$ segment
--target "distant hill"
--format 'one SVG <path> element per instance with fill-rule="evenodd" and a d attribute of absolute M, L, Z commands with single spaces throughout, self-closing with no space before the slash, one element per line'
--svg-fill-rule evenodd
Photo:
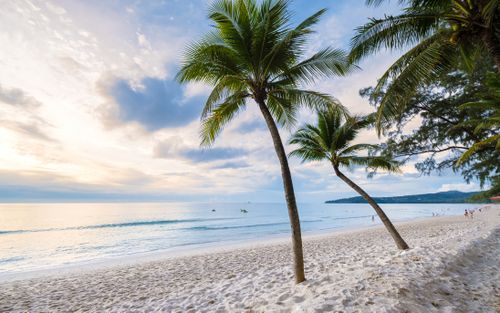
<path fill-rule="evenodd" d="M 431 193 L 425 194 L 409 195 L 389 197 L 373 197 L 376 202 L 381 203 L 468 203 L 467 199 L 472 196 L 479 192 L 471 192 L 449 191 L 446 192 Z M 324 202 L 326 203 L 367 203 L 362 197 L 358 196 L 358 197 L 345 198 L 336 200 L 330 200 Z"/>

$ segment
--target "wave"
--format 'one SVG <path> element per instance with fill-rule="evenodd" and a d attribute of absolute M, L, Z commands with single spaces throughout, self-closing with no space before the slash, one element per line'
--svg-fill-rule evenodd
<path fill-rule="evenodd" d="M 277 222 L 275 223 L 269 223 L 253 224 L 243 225 L 221 226 L 196 226 L 188 228 L 183 228 L 186 230 L 216 230 L 237 229 L 246 228 L 265 227 L 276 226 L 285 225 L 289 225 L 289 222 Z M 323 219 L 319 219 L 315 220 L 306 220 L 300 222 L 302 223 L 308 223 L 321 222 L 322 220 Z"/>
<path fill-rule="evenodd" d="M 371 215 L 356 216 L 340 217 L 333 217 L 330 219 L 337 220 L 350 219 L 365 218 L 374 216 L 373 214 Z"/>
<path fill-rule="evenodd" d="M 161 220 L 141 221 L 117 223 L 111 223 L 92 225 L 70 227 L 58 228 L 32 229 L 30 230 L 23 229 L 19 230 L 6 230 L 4 231 L 0 230 L 0 235 L 6 235 L 28 233 L 48 232 L 55 231 L 82 230 L 87 230 L 109 228 L 136 227 L 144 226 L 163 225 L 187 223 L 193 223 L 217 221 L 242 219 L 240 218 L 209 218 L 207 219 L 189 219 L 167 220 Z M 289 221 L 285 222 L 266 223 L 258 224 L 240 225 L 218 226 L 195 226 L 176 229 L 179 230 L 193 230 L 197 231 L 208 230 L 215 230 L 238 229 L 245 228 L 266 227 L 288 225 Z M 364 215 L 362 216 L 338 217 L 323 217 L 325 218 L 329 218 L 333 220 L 364 218 L 370 217 L 373 215 Z M 311 223 L 324 221 L 322 219 L 317 219 L 313 220 L 304 220 L 300 223 Z"/>
<path fill-rule="evenodd" d="M 184 229 L 188 230 L 216 230 L 237 229 L 245 228 L 266 227 L 273 226 L 286 225 L 290 223 L 286 222 L 281 222 L 279 223 L 273 223 L 255 224 L 245 225 L 225 226 L 198 226 L 187 228 Z"/>
<path fill-rule="evenodd" d="M 201 222 L 210 221 L 229 220 L 240 219 L 238 218 L 211 218 L 209 219 L 190 219 L 168 220 L 137 221 L 135 222 L 113 223 L 71 227 L 57 228 L 34 229 L 28 230 L 8 230 L 4 231 L 0 230 L 0 235 L 16 234 L 25 233 L 45 232 L 56 231 L 79 230 L 86 230 L 106 228 L 136 227 L 139 226 L 163 225 L 174 224 L 186 223 Z"/>
<path fill-rule="evenodd" d="M 19 256 L 12 256 L 14 257 L 0 258 L 0 263 L 7 263 L 20 261 L 24 259 L 25 259 L 25 257 Z"/>

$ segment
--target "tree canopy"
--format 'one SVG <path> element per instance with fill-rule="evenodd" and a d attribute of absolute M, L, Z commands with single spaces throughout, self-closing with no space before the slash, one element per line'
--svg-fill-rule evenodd
<path fill-rule="evenodd" d="M 308 161 L 315 161 L 328 160 L 335 168 L 342 167 L 352 168 L 356 166 L 360 166 L 368 168 L 375 172 L 378 169 L 395 172 L 399 171 L 399 164 L 387 157 L 368 154 L 369 155 L 362 155 L 375 150 L 379 146 L 372 144 L 364 143 L 352 144 L 359 132 L 373 123 L 373 116 L 346 116 L 336 111 L 330 110 L 324 110 L 317 113 L 317 125 L 307 124 L 296 131 L 289 140 L 289 144 L 299 146 L 291 152 L 289 156 L 295 156 L 300 158 L 303 162 Z"/>
<path fill-rule="evenodd" d="M 343 76 L 354 68 L 348 61 L 346 53 L 341 50 L 327 47 L 309 57 L 305 57 L 308 37 L 313 33 L 313 27 L 326 11 L 321 10 L 294 26 L 291 23 L 291 14 L 288 9 L 289 0 L 265 0 L 259 4 L 251 0 L 220 0 L 213 3 L 209 8 L 209 18 L 215 23 L 215 27 L 199 41 L 192 44 L 187 49 L 178 78 L 181 82 L 196 81 L 207 83 L 214 86 L 202 112 L 202 125 L 201 134 L 202 144 L 210 145 L 226 124 L 246 107 L 248 99 L 264 102 L 275 120 L 281 125 L 289 127 L 295 125 L 299 108 L 304 106 L 314 108 L 324 108 L 335 106 L 341 109 L 341 105 L 332 97 L 326 94 L 303 88 L 321 77 L 332 76 Z"/>
<path fill-rule="evenodd" d="M 496 71 L 500 71 L 500 0 L 402 0 L 398 2 L 405 5 L 402 14 L 394 16 L 386 16 L 380 19 L 371 19 L 364 25 L 357 28 L 356 35 L 352 38 L 350 57 L 355 62 L 382 49 L 396 50 L 407 49 L 400 58 L 393 63 L 380 78 L 372 93 L 380 93 L 380 99 L 377 111 L 377 131 L 382 132 L 384 124 L 389 123 L 405 111 L 405 106 L 415 104 L 411 99 L 421 87 L 432 83 L 442 75 L 452 69 L 460 62 L 471 71 L 477 61 L 488 55 L 496 65 Z M 368 4 L 380 4 L 384 0 L 368 0 Z"/>
<path fill-rule="evenodd" d="M 494 97 L 499 91 L 488 84 L 488 80 L 497 81 L 499 74 L 492 72 L 492 65 L 485 59 L 472 73 L 462 68 L 454 69 L 442 74 L 433 82 L 417 89 L 410 101 L 394 123 L 394 128 L 387 132 L 387 139 L 382 148 L 384 153 L 398 157 L 404 161 L 415 160 L 417 155 L 423 155 L 416 164 L 416 168 L 424 175 L 449 169 L 461 174 L 467 182 L 477 179 L 481 185 L 491 184 L 493 188 L 498 188 L 500 167 L 500 151 L 496 140 L 489 139 L 499 134 L 498 121 L 498 111 L 500 104 Z M 361 95 L 369 98 L 372 105 L 377 105 L 383 95 L 376 94 L 373 87 L 360 90 Z M 464 153 L 482 141 L 481 147 L 459 162 Z"/>

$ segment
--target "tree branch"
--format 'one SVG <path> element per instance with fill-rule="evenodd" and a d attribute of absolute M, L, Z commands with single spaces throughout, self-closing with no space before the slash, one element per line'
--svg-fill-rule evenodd
<path fill-rule="evenodd" d="M 427 153 L 432 153 L 434 154 L 444 152 L 449 150 L 458 149 L 467 150 L 470 148 L 463 146 L 451 146 L 446 148 L 440 149 L 434 149 L 424 150 L 402 154 L 395 156 L 396 158 L 400 157 L 404 157 L 422 154 Z"/>
<path fill-rule="evenodd" d="M 475 142 L 479 142 L 481 140 L 470 130 L 463 126 L 460 126 L 458 121 L 456 122 L 452 121 L 449 119 L 443 116 L 436 113 L 428 107 L 426 106 L 420 105 L 416 105 L 415 107 L 423 111 L 425 111 L 438 118 L 454 126 L 459 126 L 459 127 L 461 129 L 474 139 Z"/>

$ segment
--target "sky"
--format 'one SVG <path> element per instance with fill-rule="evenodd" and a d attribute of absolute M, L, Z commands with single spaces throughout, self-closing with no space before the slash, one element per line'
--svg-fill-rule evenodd
<path fill-rule="evenodd" d="M 251 103 L 223 132 L 211 149 L 199 148 L 199 116 L 210 87 L 202 84 L 179 85 L 174 79 L 186 45 L 200 37 L 211 25 L 206 16 L 207 0 L 18 0 L 14 1 L 0 0 L 0 201 L 141 201 L 284 202 L 281 175 L 270 136 L 255 105 Z M 346 49 L 356 27 L 362 25 L 370 17 L 378 17 L 400 11 L 396 0 L 376 8 L 364 6 L 364 0 L 295 0 L 291 6 L 296 23 L 322 8 L 329 9 L 311 37 L 309 51 L 328 46 Z M 451 172 L 422 177 L 411 163 L 405 165 L 401 174 L 380 173 L 373 178 L 367 178 L 364 168 L 356 168 L 347 174 L 370 193 L 377 196 L 423 193 L 452 190 L 471 191 L 479 189 L 477 183 L 466 184 L 460 176 Z M 360 70 L 347 77 L 324 79 L 309 88 L 332 94 L 354 113 L 367 113 L 375 110 L 358 93 L 361 88 L 372 86 L 399 53 L 382 52 L 363 61 Z M 328 164 L 319 162 L 303 164 L 298 160 L 290 159 L 290 165 L 299 202 L 316 202 L 356 195 L 336 177 Z M 373 132 L 363 132 L 358 142 L 376 143 L 380 141 Z M 314 121 L 312 112 L 302 111 L 299 124 Z M 282 129 L 283 140 L 289 138 L 290 132 Z"/>

